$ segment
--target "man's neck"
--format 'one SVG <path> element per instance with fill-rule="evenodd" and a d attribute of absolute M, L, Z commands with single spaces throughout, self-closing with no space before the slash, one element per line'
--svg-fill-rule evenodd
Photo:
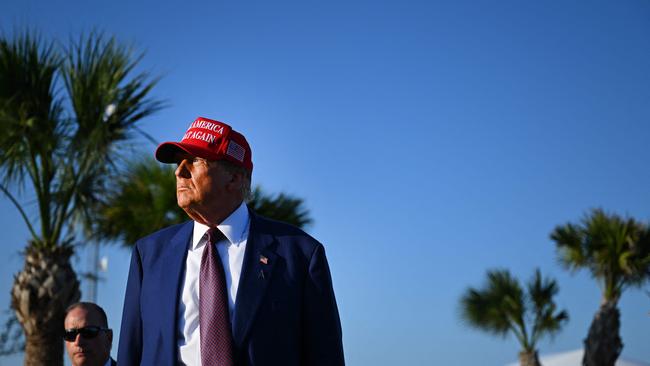
<path fill-rule="evenodd" d="M 216 211 L 207 209 L 203 210 L 186 209 L 185 211 L 191 219 L 204 225 L 211 227 L 215 227 L 217 226 L 233 213 L 236 209 L 240 207 L 244 200 L 241 200 L 236 203 L 230 206 L 226 209 Z"/>

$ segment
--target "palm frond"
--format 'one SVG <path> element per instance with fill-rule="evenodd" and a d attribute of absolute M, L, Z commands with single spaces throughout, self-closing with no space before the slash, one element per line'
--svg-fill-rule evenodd
<path fill-rule="evenodd" d="M 189 220 L 182 209 L 178 207 L 176 199 L 176 185 L 173 166 L 161 164 L 148 157 L 133 162 L 129 167 L 127 173 L 119 180 L 106 199 L 102 202 L 94 221 L 96 225 L 91 229 L 99 240 L 110 241 L 121 241 L 125 246 L 133 245 L 136 240 L 162 228 Z"/>
<path fill-rule="evenodd" d="M 554 336 L 569 319 L 566 310 L 556 312 L 557 307 L 553 299 L 558 292 L 559 288 L 555 280 L 548 278 L 542 278 L 541 271 L 536 269 L 534 276 L 528 283 L 528 296 L 531 303 L 531 309 L 534 316 L 531 338 L 531 343 L 536 344 L 539 339 L 546 334 Z"/>
<path fill-rule="evenodd" d="M 587 257 L 583 247 L 583 240 L 584 234 L 580 228 L 568 222 L 566 225 L 556 227 L 549 237 L 557 243 L 559 258 L 562 265 L 572 270 L 576 270 L 581 268 L 587 264 Z"/>
<path fill-rule="evenodd" d="M 120 158 L 120 151 L 130 149 L 126 143 L 137 129 L 136 122 L 163 108 L 162 102 L 148 97 L 158 80 L 145 73 L 132 75 L 143 55 L 134 55 L 132 49 L 118 43 L 115 38 L 108 38 L 99 33 L 93 32 L 87 36 L 83 36 L 68 48 L 62 74 L 71 102 L 75 117 L 74 121 L 75 129 L 71 136 L 68 154 L 75 157 L 76 162 L 72 176 L 68 175 L 69 181 L 76 187 L 73 199 L 76 220 L 86 223 L 90 220 L 91 211 L 98 201 L 95 193 L 107 190 L 110 182 L 106 177 L 112 176 L 124 163 Z"/>
<path fill-rule="evenodd" d="M 289 223 L 298 227 L 303 228 L 312 223 L 312 219 L 310 218 L 308 209 L 304 207 L 304 200 L 284 193 L 280 193 L 276 195 L 267 195 L 260 186 L 256 186 L 253 191 L 251 200 L 248 203 L 249 207 L 258 214 L 277 220 Z"/>
<path fill-rule="evenodd" d="M 524 318 L 525 311 L 524 294 L 520 284 L 507 270 L 492 270 L 487 272 L 487 280 L 481 289 L 469 288 L 461 298 L 461 315 L 468 325 L 501 336 L 506 336 L 511 329 L 521 329 L 520 325 Z"/>
<path fill-rule="evenodd" d="M 51 214 L 56 208 L 56 202 L 51 201 L 53 180 L 55 181 L 58 162 L 64 142 L 65 121 L 62 117 L 61 100 L 56 97 L 55 88 L 57 71 L 60 66 L 61 59 L 52 42 L 46 42 L 38 35 L 26 31 L 9 40 L 4 37 L 0 39 L 0 122 L 2 126 L 0 133 L 0 171 L 2 171 L 2 185 L 6 187 L 15 186 L 19 192 L 24 188 L 27 179 L 36 194 L 40 219 L 42 240 L 34 240 L 38 242 L 52 242 Z"/>
<path fill-rule="evenodd" d="M 56 135 L 61 110 L 59 101 L 55 97 L 54 88 L 57 70 L 61 60 L 52 43 L 47 43 L 39 36 L 27 32 L 19 35 L 11 41 L 4 38 L 0 39 L 0 121 L 3 127 L 0 132 L 0 166 L 3 171 L 3 184 L 8 185 L 15 182 L 21 185 L 26 174 L 31 174 L 32 179 L 40 179 L 34 165 L 40 163 L 39 159 L 48 160 L 59 142 L 52 137 Z"/>

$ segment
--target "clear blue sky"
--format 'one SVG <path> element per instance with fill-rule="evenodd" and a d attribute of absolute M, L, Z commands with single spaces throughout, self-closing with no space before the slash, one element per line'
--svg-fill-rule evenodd
<path fill-rule="evenodd" d="M 540 343 L 541 354 L 579 348 L 599 303 L 600 291 L 585 273 L 571 276 L 557 264 L 554 245 L 547 236 L 556 225 L 580 218 L 588 208 L 598 207 L 650 221 L 650 2 L 644 0 L 602 1 L 312 1 L 166 2 L 153 1 L 18 1 L 3 2 L 0 23 L 6 33 L 23 26 L 35 27 L 45 35 L 65 41 L 95 27 L 147 51 L 141 68 L 163 77 L 154 94 L 169 101 L 170 107 L 143 122 L 142 128 L 159 140 L 179 140 L 190 121 L 199 115 L 228 122 L 247 136 L 253 148 L 254 182 L 273 192 L 284 191 L 305 198 L 316 223 L 308 230 L 326 245 L 341 314 L 348 365 L 502 365 L 517 359 L 518 346 L 512 338 L 501 340 L 466 327 L 458 318 L 458 299 L 465 287 L 481 285 L 486 269 L 504 266 L 526 280 L 537 266 L 560 281 L 559 305 L 569 310 L 571 321 L 555 340 Z M 647 338 L 650 333 L 650 295 L 634 289 L 625 293 L 620 303 L 625 357 L 650 362 Z M 23 265 L 19 252 L 29 236 L 16 211 L 5 198 L 0 200 L 3 240 L 0 268 L 0 306 L 8 306 L 12 276 Z M 118 330 L 130 252 L 115 246 L 101 249 L 111 262 L 97 299 L 108 311 L 110 325 Z M 86 270 L 86 256 L 81 252 L 74 262 L 79 270 Z M 5 358 L 0 364 L 14 365 L 16 358 Z M 154 147 L 142 141 L 142 147 L 152 152 Z"/>

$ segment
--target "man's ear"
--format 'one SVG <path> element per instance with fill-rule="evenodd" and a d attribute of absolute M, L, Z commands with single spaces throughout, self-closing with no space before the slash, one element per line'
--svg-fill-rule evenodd
<path fill-rule="evenodd" d="M 242 185 L 244 181 L 244 176 L 242 173 L 238 172 L 233 172 L 235 173 L 231 173 L 230 181 L 228 183 L 228 187 L 231 189 L 236 190 L 240 190 Z"/>
<path fill-rule="evenodd" d="M 108 331 L 107 332 L 107 336 L 109 344 L 109 352 L 112 348 L 113 338 L 113 332 L 114 331 L 110 330 Z"/>

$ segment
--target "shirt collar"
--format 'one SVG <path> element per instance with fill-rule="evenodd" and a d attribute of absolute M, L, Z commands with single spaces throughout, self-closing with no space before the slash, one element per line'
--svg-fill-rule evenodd
<path fill-rule="evenodd" d="M 220 223 L 217 227 L 224 235 L 228 239 L 229 243 L 237 246 L 246 238 L 249 224 L 249 213 L 246 205 L 243 201 L 240 206 L 229 216 Z M 194 220 L 194 225 L 192 246 L 192 250 L 196 249 L 204 244 L 205 240 L 201 240 L 209 228 L 208 226 L 195 221 Z"/>

